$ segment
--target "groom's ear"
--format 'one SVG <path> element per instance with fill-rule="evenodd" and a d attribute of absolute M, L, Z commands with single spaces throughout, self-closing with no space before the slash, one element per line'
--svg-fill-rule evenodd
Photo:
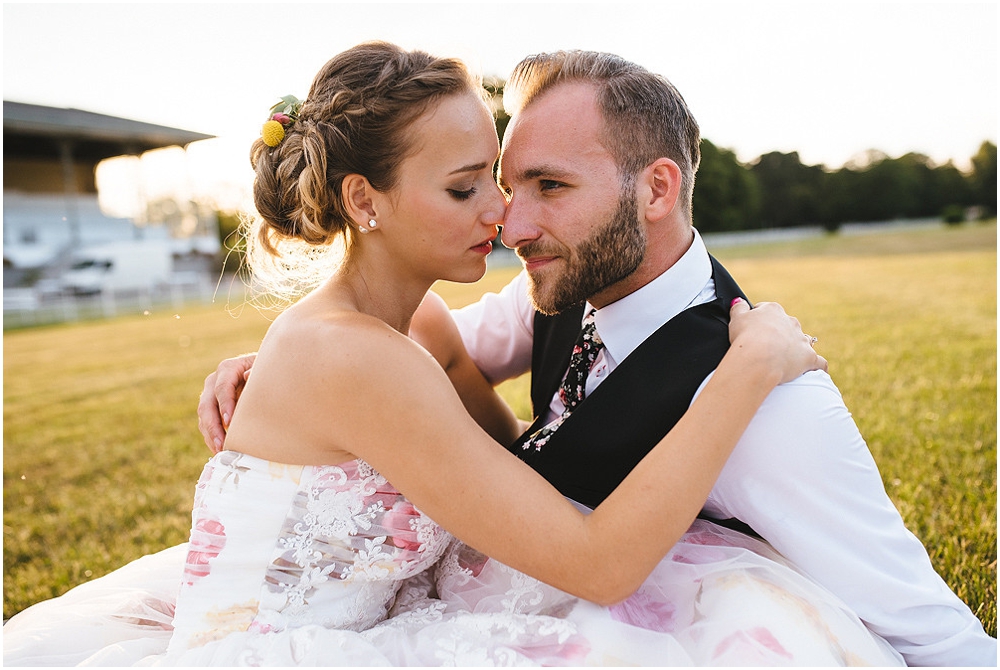
<path fill-rule="evenodd" d="M 348 174 L 342 182 L 342 197 L 346 213 L 357 225 L 364 225 L 370 220 L 377 217 L 375 200 L 379 194 L 373 188 L 365 177 L 357 174 Z"/>
<path fill-rule="evenodd" d="M 665 157 L 661 157 L 647 166 L 641 174 L 638 186 L 640 195 L 640 215 L 650 222 L 660 221 L 670 215 L 673 211 L 679 198 L 682 186 L 682 177 L 681 170 L 673 160 Z"/>

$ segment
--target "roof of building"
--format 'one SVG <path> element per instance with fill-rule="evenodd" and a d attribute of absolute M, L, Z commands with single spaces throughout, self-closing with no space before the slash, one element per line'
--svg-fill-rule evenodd
<path fill-rule="evenodd" d="M 4 100 L 3 105 L 3 136 L 5 157 L 34 158 L 56 158 L 60 156 L 62 142 L 70 142 L 74 159 L 98 161 L 120 155 L 133 155 L 154 149 L 172 146 L 185 146 L 196 141 L 214 138 L 210 135 L 75 109 L 57 108 Z"/>

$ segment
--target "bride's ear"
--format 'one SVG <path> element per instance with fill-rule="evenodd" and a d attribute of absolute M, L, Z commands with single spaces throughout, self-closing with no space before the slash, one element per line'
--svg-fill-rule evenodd
<path fill-rule="evenodd" d="M 359 226 L 366 225 L 370 221 L 377 218 L 376 201 L 379 195 L 364 176 L 356 174 L 350 174 L 345 177 L 342 183 L 342 197 L 346 213 L 351 220 Z"/>

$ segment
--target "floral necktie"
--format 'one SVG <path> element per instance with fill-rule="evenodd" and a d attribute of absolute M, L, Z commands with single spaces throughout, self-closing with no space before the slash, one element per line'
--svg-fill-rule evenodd
<path fill-rule="evenodd" d="M 548 442 L 552 435 L 571 413 L 586 397 L 586 380 L 593 365 L 604 345 L 596 331 L 595 320 L 596 310 L 591 310 L 584 319 L 582 329 L 571 354 L 568 371 L 559 388 L 559 396 L 565 408 L 561 415 L 555 420 L 537 431 L 523 444 L 522 449 L 526 450 L 533 446 L 537 452 Z"/>

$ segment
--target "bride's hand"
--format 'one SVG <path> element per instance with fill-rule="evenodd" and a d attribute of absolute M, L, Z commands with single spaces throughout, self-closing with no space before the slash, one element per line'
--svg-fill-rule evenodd
<path fill-rule="evenodd" d="M 752 308 L 743 299 L 738 299 L 731 305 L 730 338 L 733 347 L 744 349 L 750 354 L 760 356 L 771 366 L 780 373 L 782 383 L 789 381 L 810 370 L 828 370 L 827 360 L 816 353 L 813 347 L 815 339 L 804 333 L 797 319 L 786 314 L 780 304 L 766 302 L 757 304 Z"/>

